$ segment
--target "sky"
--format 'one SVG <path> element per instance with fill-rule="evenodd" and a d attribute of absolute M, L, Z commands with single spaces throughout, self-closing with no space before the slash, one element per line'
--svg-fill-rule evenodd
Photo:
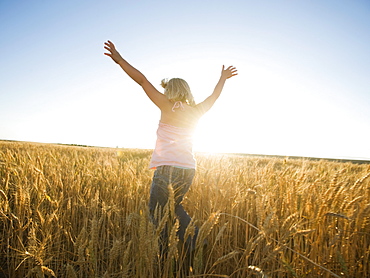
<path fill-rule="evenodd" d="M 52 143 L 77 144 L 93 146 L 154 149 L 160 112 L 139 86 L 126 75 L 104 52 L 103 45 L 106 40 L 111 40 L 125 59 L 144 74 L 159 91 L 162 78 L 180 77 L 187 81 L 197 102 L 201 102 L 211 94 L 220 76 L 222 66 L 234 65 L 238 70 L 238 75 L 227 80 L 222 94 L 212 109 L 200 120 L 194 138 L 194 151 L 221 152 L 331 158 L 353 158 L 370 159 L 370 4 L 369 0 L 255 1 L 243 0 L 217 1 L 99 1 L 95 0 L 75 1 L 26 1 L 0 0 L 0 37 L 3 42 L 0 47 L 0 139 Z"/>

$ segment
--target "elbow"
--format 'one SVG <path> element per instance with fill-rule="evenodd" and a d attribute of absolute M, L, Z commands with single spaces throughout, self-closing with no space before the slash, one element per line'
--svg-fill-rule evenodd
<path fill-rule="evenodd" d="M 135 81 L 142 87 L 146 86 L 145 85 L 148 81 L 145 77 L 140 77 L 142 78 L 139 78 Z"/>

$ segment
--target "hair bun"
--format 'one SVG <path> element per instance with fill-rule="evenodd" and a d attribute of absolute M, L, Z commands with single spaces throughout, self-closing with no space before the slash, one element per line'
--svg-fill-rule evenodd
<path fill-rule="evenodd" d="M 166 79 L 162 79 L 161 84 L 162 87 L 165 88 L 166 88 L 168 84 L 168 80 Z"/>

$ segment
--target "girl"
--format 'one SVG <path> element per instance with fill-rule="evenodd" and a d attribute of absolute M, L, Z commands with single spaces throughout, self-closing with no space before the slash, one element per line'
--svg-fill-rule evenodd
<path fill-rule="evenodd" d="M 161 113 L 159 125 L 157 132 L 157 140 L 150 164 L 150 168 L 155 170 L 150 192 L 149 208 L 152 219 L 155 222 L 154 212 L 157 207 L 161 209 L 165 206 L 168 200 L 169 193 L 168 185 L 173 187 L 175 203 L 175 211 L 179 224 L 178 236 L 183 243 L 185 231 L 191 219 L 182 206 L 181 203 L 186 192 L 188 191 L 194 177 L 196 165 L 192 150 L 192 137 L 193 131 L 199 119 L 205 113 L 211 108 L 220 95 L 226 80 L 238 74 L 235 67 L 229 66 L 228 68 L 222 67 L 221 76 L 212 94 L 202 102 L 198 104 L 195 103 L 188 84 L 184 80 L 177 78 L 170 79 L 169 81 L 163 80 L 161 85 L 164 89 L 164 94 L 160 93 L 146 78 L 143 74 L 122 58 L 112 42 L 107 41 L 104 48 L 110 52 L 104 54 L 110 57 L 136 82 L 140 85 L 153 103 L 160 109 Z M 192 240 L 188 239 L 187 245 L 190 250 L 194 248 L 194 244 L 196 239 L 196 234 Z"/>

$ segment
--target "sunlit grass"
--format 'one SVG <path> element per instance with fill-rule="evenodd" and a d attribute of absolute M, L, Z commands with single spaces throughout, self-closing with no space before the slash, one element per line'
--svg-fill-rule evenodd
<path fill-rule="evenodd" d="M 184 201 L 184 205 L 201 230 L 190 277 L 276 277 L 367 277 L 370 272 L 370 195 L 369 184 L 370 165 L 357 165 L 349 163 L 224 155 L 197 154 L 198 168 L 194 182 Z M 184 259 L 175 236 L 171 238 L 171 252 L 166 260 L 159 259 L 158 238 L 161 227 L 154 227 L 149 220 L 147 209 L 152 173 L 148 168 L 151 150 L 137 150 L 72 147 L 22 143 L 0 142 L 0 278 L 2 272 L 8 277 L 129 277 L 180 277 Z M 210 243 L 205 251 L 199 243 L 205 238 Z M 191 234 L 192 224 L 187 233 Z"/>

